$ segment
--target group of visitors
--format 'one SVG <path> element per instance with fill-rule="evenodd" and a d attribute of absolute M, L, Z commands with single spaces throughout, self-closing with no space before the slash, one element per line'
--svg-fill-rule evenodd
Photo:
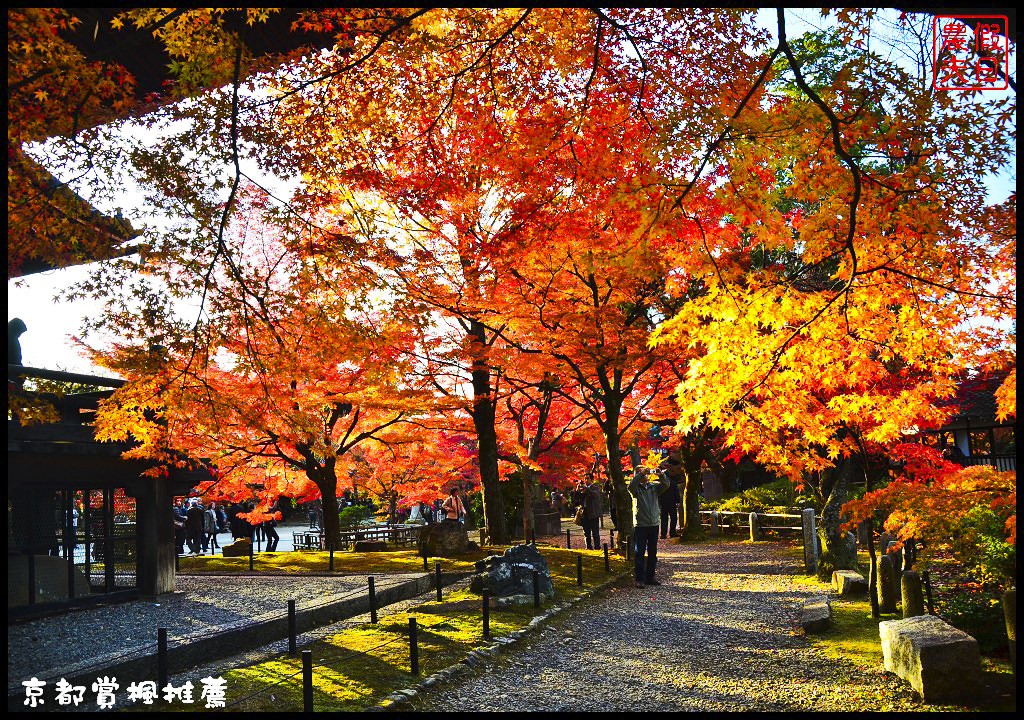
<path fill-rule="evenodd" d="M 402 519 L 416 521 L 421 520 L 427 524 L 431 524 L 447 520 L 451 520 L 466 523 L 470 506 L 465 493 L 457 486 L 453 486 L 444 499 L 438 498 L 431 502 L 420 502 L 402 512 Z"/>
<path fill-rule="evenodd" d="M 277 522 L 273 519 L 254 524 L 237 516 L 254 510 L 252 503 L 233 503 L 227 506 L 211 501 L 205 507 L 200 497 L 191 497 L 187 504 L 182 498 L 176 501 L 173 508 L 176 550 L 178 554 L 184 554 L 186 545 L 190 554 L 203 554 L 221 548 L 217 538 L 220 533 L 230 531 L 232 539 L 247 538 L 254 543 L 258 540 L 266 540 L 268 553 L 275 551 L 280 538 L 275 529 Z"/>

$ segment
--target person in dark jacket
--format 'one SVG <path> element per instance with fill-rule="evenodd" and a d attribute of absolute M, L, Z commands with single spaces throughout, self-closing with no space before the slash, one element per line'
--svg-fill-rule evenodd
<path fill-rule="evenodd" d="M 661 515 L 660 536 L 663 539 L 676 536 L 678 509 L 680 498 L 677 469 L 679 465 L 674 465 L 671 458 L 666 474 L 671 484 L 669 488 L 659 496 L 659 503 Z"/>
<path fill-rule="evenodd" d="M 599 531 L 599 525 L 603 510 L 602 505 L 602 487 L 600 482 L 596 480 L 592 472 L 588 472 L 583 481 L 576 487 L 577 501 L 583 510 L 582 516 L 584 533 L 586 541 L 587 549 L 597 549 L 601 547 Z"/>
<path fill-rule="evenodd" d="M 180 499 L 173 506 L 173 517 L 175 529 L 175 541 L 176 551 L 179 555 L 184 554 L 184 549 L 186 538 L 185 521 L 186 523 L 186 512 Z"/>
<path fill-rule="evenodd" d="M 202 545 L 202 541 L 204 522 L 204 512 L 197 499 L 193 498 L 190 503 L 189 509 L 186 512 L 185 528 L 186 532 L 186 542 L 189 548 L 190 553 L 195 554 L 199 554 Z"/>
<path fill-rule="evenodd" d="M 232 539 L 237 539 L 246 537 L 246 532 L 243 519 L 238 518 L 238 513 L 243 512 L 243 507 L 237 502 L 231 505 L 228 511 L 228 521 L 231 532 Z"/>
<path fill-rule="evenodd" d="M 266 552 L 275 552 L 280 538 L 275 529 L 278 521 L 272 517 L 262 523 L 263 531 L 265 537 L 267 541 Z M 278 511 L 278 507 L 276 503 L 270 507 L 270 513 L 272 514 Z"/>

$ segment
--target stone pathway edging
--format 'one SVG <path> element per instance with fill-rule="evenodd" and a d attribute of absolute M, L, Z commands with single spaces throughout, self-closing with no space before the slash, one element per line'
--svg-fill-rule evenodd
<path fill-rule="evenodd" d="M 549 609 L 533 618 L 526 626 L 474 649 L 462 660 L 427 677 L 414 686 L 396 691 L 375 706 L 369 707 L 365 711 L 392 711 L 404 709 L 401 705 L 408 704 L 422 692 L 441 682 L 482 667 L 495 655 L 503 649 L 510 648 L 529 634 L 536 631 L 547 621 L 587 599 L 619 582 L 624 578 L 632 575 L 632 569 L 626 569 L 598 585 L 586 590 L 580 595 L 568 601 L 554 604 Z"/>

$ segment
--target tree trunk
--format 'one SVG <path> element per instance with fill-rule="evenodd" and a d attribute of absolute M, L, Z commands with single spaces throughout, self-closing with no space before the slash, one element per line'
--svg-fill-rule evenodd
<path fill-rule="evenodd" d="M 618 426 L 618 413 L 607 412 L 607 421 L 604 428 L 604 432 L 608 457 L 608 470 L 611 481 L 616 504 L 617 531 L 619 548 L 624 548 L 628 538 L 633 536 L 632 498 L 627 490 L 620 454 Z"/>
<path fill-rule="evenodd" d="M 323 526 L 325 546 L 329 548 L 331 543 L 339 547 L 340 533 L 337 499 L 337 479 L 332 468 L 328 469 L 324 468 L 320 472 L 306 473 L 320 490 L 323 510 Z"/>
<path fill-rule="evenodd" d="M 706 455 L 705 459 L 710 469 L 718 479 L 722 489 L 723 497 L 736 492 L 737 480 L 736 464 L 730 464 L 731 467 L 725 465 L 716 458 L 713 453 L 709 451 Z"/>
<path fill-rule="evenodd" d="M 523 500 L 523 517 L 524 543 L 528 542 L 530 538 L 530 530 L 535 527 L 535 523 L 533 513 L 533 495 L 532 491 L 534 470 L 531 468 L 521 468 L 522 478 Z"/>
<path fill-rule="evenodd" d="M 698 539 L 701 535 L 700 515 L 701 461 L 699 457 L 695 461 L 691 456 L 684 465 L 685 481 L 681 505 L 683 510 L 680 536 L 686 539 Z"/>
<path fill-rule="evenodd" d="M 472 381 L 474 393 L 473 409 L 471 413 L 478 440 L 478 459 L 486 529 L 490 544 L 504 544 L 508 542 L 503 498 L 500 491 L 499 482 L 497 437 L 495 427 L 495 408 L 491 384 L 491 369 L 482 353 L 485 342 L 485 329 L 482 323 L 474 321 L 471 325 L 469 340 L 480 347 L 473 359 L 472 370 Z"/>
<path fill-rule="evenodd" d="M 818 577 L 825 581 L 830 581 L 834 570 L 856 569 L 856 551 L 851 549 L 840 529 L 842 519 L 840 513 L 842 505 L 847 501 L 849 481 L 853 462 L 851 458 L 846 458 L 832 471 L 831 486 L 828 498 L 821 512 L 821 521 L 817 528 L 822 547 L 818 568 Z"/>

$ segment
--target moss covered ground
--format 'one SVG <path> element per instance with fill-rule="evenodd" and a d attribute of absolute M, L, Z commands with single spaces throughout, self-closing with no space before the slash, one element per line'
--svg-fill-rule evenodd
<path fill-rule="evenodd" d="M 414 685 L 419 680 L 410 673 L 409 618 L 416 618 L 420 677 L 425 677 L 462 660 L 473 649 L 488 642 L 482 637 L 482 608 L 479 596 L 465 590 L 445 592 L 441 603 L 432 598 L 401 612 L 381 617 L 377 624 L 363 623 L 312 643 L 304 648 L 312 651 L 314 704 L 317 711 L 356 711 L 379 703 L 394 691 Z M 227 702 L 229 711 L 302 711 L 301 657 L 284 654 L 251 666 L 238 668 L 222 675 L 227 681 Z M 603 552 L 553 547 L 538 543 L 538 548 L 547 560 L 559 602 L 576 598 L 586 590 L 624 570 L 629 565 L 623 557 L 611 556 L 611 573 L 605 572 Z M 409 550 L 384 553 L 335 553 L 335 572 L 373 575 L 422 572 L 422 558 Z M 490 610 L 490 638 L 500 637 L 526 626 L 539 611 L 531 605 Z M 291 573 L 326 572 L 326 553 L 287 553 L 287 557 L 265 558 L 265 568 Z M 211 572 L 248 572 L 248 558 L 199 557 L 183 559 L 181 567 Z M 505 549 L 489 548 L 454 559 L 443 559 L 445 570 L 470 570 L 474 561 Z M 583 556 L 584 587 L 577 586 L 576 555 Z M 166 709 L 182 709 L 180 703 Z M 198 701 L 193 707 L 203 709 Z"/>
<path fill-rule="evenodd" d="M 423 572 L 423 557 L 410 548 L 383 552 L 368 552 L 338 551 L 334 552 L 333 573 L 338 574 L 381 575 L 419 573 Z M 258 553 L 254 555 L 253 571 L 257 573 L 279 573 L 299 575 L 310 573 L 330 573 L 330 553 L 326 551 L 310 552 L 290 552 Z M 179 571 L 185 573 L 233 574 L 246 574 L 250 573 L 248 556 L 226 558 L 219 555 L 183 557 L 179 560 Z M 435 560 L 442 560 L 444 572 L 459 572 L 472 570 L 474 563 L 490 554 L 488 550 L 483 549 L 468 552 L 456 558 L 430 558 L 428 562 L 430 571 L 434 569 Z"/>
<path fill-rule="evenodd" d="M 856 599 L 841 599 L 833 595 L 830 599 L 833 615 L 833 625 L 828 632 L 807 636 L 808 642 L 826 656 L 847 660 L 878 673 L 884 672 L 879 626 L 880 622 L 902 618 L 901 612 L 873 618 L 867 597 Z M 931 711 L 989 711 L 993 712 L 1014 711 L 1016 707 L 1016 695 L 1014 679 L 1008 658 L 999 656 L 986 656 L 982 654 L 982 688 L 980 705 L 971 707 L 952 705 L 922 705 L 920 709 Z M 817 577 L 804 574 L 802 545 L 800 540 L 782 540 L 782 553 L 792 560 L 793 577 L 797 582 L 819 590 L 831 590 L 831 584 L 820 581 Z M 864 690 L 857 690 L 859 701 L 865 701 L 877 707 L 885 707 L 886 699 L 880 695 L 874 698 L 863 697 Z M 867 550 L 858 551 L 858 562 L 865 571 L 870 566 Z"/>

